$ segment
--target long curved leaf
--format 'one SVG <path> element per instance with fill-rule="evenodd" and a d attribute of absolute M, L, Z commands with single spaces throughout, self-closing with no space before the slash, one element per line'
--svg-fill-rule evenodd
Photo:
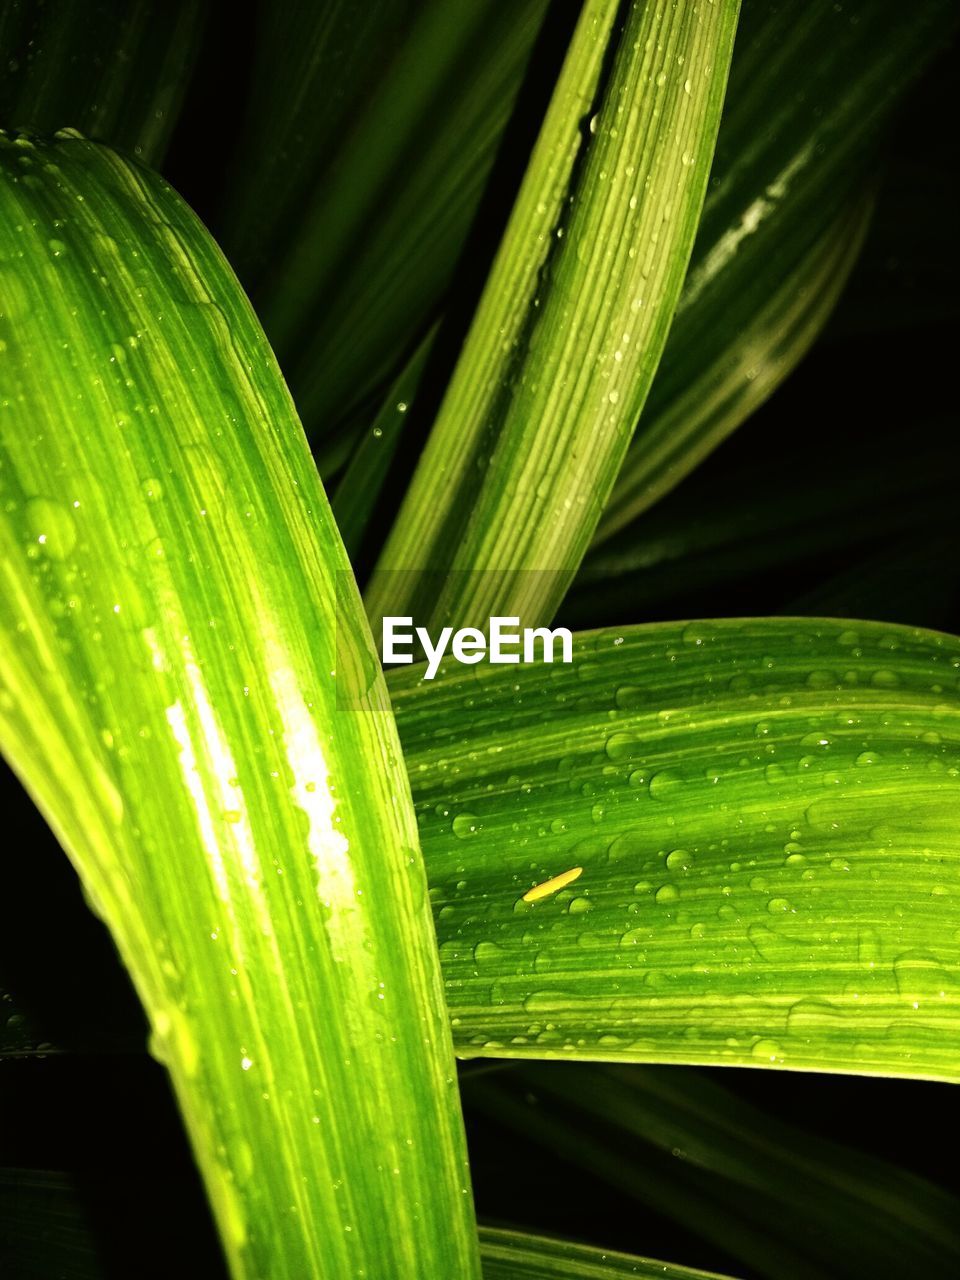
<path fill-rule="evenodd" d="M 331 504 L 340 534 L 354 563 L 401 441 L 402 431 L 437 336 L 435 325 L 421 341 L 392 384 L 372 424 L 357 446 L 331 498 Z M 322 472 L 323 463 L 317 460 Z"/>
<path fill-rule="evenodd" d="M 252 112 L 250 145 L 243 147 L 227 244 L 232 259 L 235 242 L 243 279 L 252 278 L 257 308 L 287 374 L 311 439 L 329 438 L 351 412 L 395 373 L 412 335 L 430 323 L 464 243 L 495 158 L 546 9 L 545 0 L 491 6 L 486 0 L 432 0 L 413 6 L 389 2 L 359 6 L 349 1 L 327 5 L 263 6 L 258 81 Z"/>
<path fill-rule="evenodd" d="M 955 7 L 944 0 L 926 0 L 907 7 L 895 0 L 850 0 L 842 5 L 810 4 L 801 9 L 765 2 L 745 3 L 710 183 L 688 273 L 658 374 L 597 536 L 605 538 L 658 499 L 742 421 L 777 381 L 751 385 L 750 369 L 758 364 L 751 333 L 739 333 L 764 295 L 774 298 L 782 277 L 791 275 L 824 235 L 872 164 L 871 141 L 926 62 L 944 45 L 956 23 Z M 687 392 L 714 368 L 743 361 L 742 399 L 731 398 L 722 417 L 706 414 Z M 822 322 L 848 265 L 837 262 L 838 281 L 829 288 L 819 319 L 811 305 L 809 323 Z M 779 357 L 788 367 L 802 352 L 800 347 Z"/>
<path fill-rule="evenodd" d="M 296 1277 L 357 1272 L 472 1276 L 477 1270 L 465 1152 L 416 833 L 396 738 L 356 589 L 297 419 L 262 332 L 223 258 L 192 214 L 162 181 L 105 149 L 69 136 L 47 142 L 21 137 L 1 140 L 0 287 L 3 311 L 0 643 L 0 738 L 5 752 L 60 838 L 129 967 L 152 1024 L 154 1053 L 169 1069 L 235 1276 Z M 337 711 L 337 684 L 348 676 L 364 691 L 354 712 Z"/>
<path fill-rule="evenodd" d="M 680 616 L 720 591 L 748 598 L 744 584 L 754 575 L 780 573 L 783 594 L 779 600 L 764 599 L 764 612 L 886 618 L 875 610 L 883 601 L 883 591 L 869 599 L 855 592 L 848 602 L 826 596 L 818 609 L 791 598 L 791 573 L 812 560 L 830 570 L 872 546 L 898 550 L 919 531 L 935 531 L 947 548 L 955 503 L 950 471 L 943 466 L 946 422 L 915 421 L 910 448 L 892 469 L 888 450 L 899 437 L 900 426 L 881 435 L 875 420 L 870 430 L 878 445 L 872 453 L 864 447 L 865 432 L 850 439 L 831 439 L 829 427 L 785 440 L 769 434 L 753 441 L 725 471 L 707 467 L 693 475 L 665 501 L 587 555 L 560 613 L 567 626 Z M 932 572 L 918 589 L 944 590 Z M 824 466 L 825 449 L 829 449 L 830 466 Z M 908 608 L 902 621 L 913 620 Z"/>
<path fill-rule="evenodd" d="M 390 612 L 462 625 L 468 616 L 519 613 L 529 626 L 552 615 L 592 536 L 655 371 L 692 247 L 720 112 L 737 15 L 736 1 L 629 4 L 622 19 L 613 0 L 591 0 L 585 6 L 474 322 L 421 461 L 366 595 L 371 617 Z M 390 570 L 431 570 L 426 579 Z"/>
<path fill-rule="evenodd" d="M 663 1280 L 720 1280 L 714 1274 L 586 1246 L 573 1244 L 519 1232 L 482 1228 L 480 1233 L 484 1279 L 489 1280 L 605 1280 L 610 1277 L 629 1276 L 652 1279 L 659 1276 Z"/>
<path fill-rule="evenodd" d="M 461 1056 L 569 1057 L 785 1067 L 960 1078 L 960 920 L 958 916 L 960 825 L 960 641 L 948 636 L 871 623 L 802 619 L 770 619 L 654 625 L 578 636 L 572 665 L 447 669 L 425 686 L 414 667 L 391 673 L 390 685 L 420 823 L 456 1047 Z M 537 903 L 523 900 L 528 889 L 576 866 L 583 870 L 576 882 Z"/>
<path fill-rule="evenodd" d="M 104 1273 L 73 1181 L 63 1175 L 0 1169 L 0 1206 L 8 1211 L 2 1218 L 7 1230 L 0 1229 L 0 1244 L 4 1258 L 18 1265 L 18 1280 L 48 1280 L 55 1274 L 59 1280 L 100 1280 Z M 663 1280 L 712 1280 L 707 1273 L 519 1232 L 483 1227 L 479 1232 L 484 1277 L 488 1280 L 556 1280 L 566 1276 L 580 1280 L 605 1280 L 618 1276 L 659 1277 Z"/>
<path fill-rule="evenodd" d="M 578 1170 L 589 1170 L 604 1183 L 722 1249 L 752 1271 L 775 1280 L 860 1280 L 864 1276 L 921 1275 L 942 1280 L 955 1276 L 960 1262 L 960 1204 L 954 1194 L 868 1153 L 816 1135 L 803 1115 L 794 1123 L 749 1102 L 716 1080 L 717 1073 L 611 1064 L 514 1063 L 506 1070 L 463 1074 L 464 1103 L 525 1140 L 536 1142 Z"/>
<path fill-rule="evenodd" d="M 771 395 L 807 352 L 831 314 L 859 254 L 872 212 L 872 198 L 860 195 L 840 211 L 819 239 L 785 270 L 776 262 L 770 265 L 771 275 L 755 273 L 728 298 L 721 328 L 727 336 L 727 344 L 698 349 L 696 362 L 671 362 L 663 366 L 664 382 L 669 385 L 642 421 L 642 440 L 631 447 L 597 531 L 595 543 L 601 542 L 644 511 L 688 473 Z"/>
<path fill-rule="evenodd" d="M 120 6 L 107 0 L 13 0 L 0 15 L 0 58 L 5 70 L 0 82 L 0 125 L 47 134 L 68 126 L 125 151 L 156 167 L 162 160 L 178 117 L 208 6 L 205 0 L 133 0 Z"/>
<path fill-rule="evenodd" d="M 103 1270 L 98 1261 L 96 1248 L 74 1181 L 63 1174 L 23 1169 L 0 1168 L 0 1256 L 7 1274 L 22 1280 L 102 1280 Z"/>

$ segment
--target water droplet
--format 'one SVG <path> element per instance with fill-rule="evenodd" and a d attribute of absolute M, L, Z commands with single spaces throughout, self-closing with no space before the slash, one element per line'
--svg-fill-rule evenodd
<path fill-rule="evenodd" d="M 679 774 L 674 770 L 668 769 L 655 774 L 651 779 L 649 785 L 649 793 L 652 799 L 664 800 L 676 793 L 683 783 Z"/>
<path fill-rule="evenodd" d="M 25 510 L 30 540 L 40 546 L 46 555 L 55 560 L 62 560 L 69 556 L 77 543 L 77 531 L 74 519 L 69 509 L 47 498 L 35 497 L 28 501 Z"/>
<path fill-rule="evenodd" d="M 476 815 L 468 812 L 462 812 L 454 817 L 452 826 L 454 834 L 462 839 L 466 839 L 476 834 L 482 829 L 482 825 Z"/>
<path fill-rule="evenodd" d="M 872 674 L 871 683 L 876 687 L 886 687 L 891 688 L 899 685 L 899 677 L 895 671 L 888 669 L 879 669 Z"/>
<path fill-rule="evenodd" d="M 858 942 L 858 957 L 861 968 L 874 969 L 879 961 L 881 953 L 881 945 L 878 933 L 873 928 L 864 928 L 859 931 Z"/>
<path fill-rule="evenodd" d="M 930 951 L 914 950 L 900 955 L 894 962 L 894 975 L 900 997 L 911 1005 L 914 1009 L 927 1008 L 933 1003 L 945 1000 L 948 992 L 952 986 L 951 978 L 944 970 L 938 958 Z"/>
<path fill-rule="evenodd" d="M 628 831 L 622 834 L 612 841 L 607 851 L 610 860 L 616 862 L 639 858 L 642 854 L 644 846 L 642 836 L 637 832 Z"/>
<path fill-rule="evenodd" d="M 619 686 L 615 693 L 615 704 L 618 709 L 628 710 L 642 706 L 646 700 L 643 688 L 631 685 Z"/>
<path fill-rule="evenodd" d="M 751 1055 L 756 1059 L 772 1063 L 782 1061 L 783 1055 L 779 1044 L 769 1039 L 760 1039 L 754 1043 L 751 1049 Z"/>
<path fill-rule="evenodd" d="M 639 744 L 635 735 L 624 731 L 619 731 L 612 734 L 606 741 L 605 750 L 608 758 L 615 761 L 621 760 L 634 754 Z"/>

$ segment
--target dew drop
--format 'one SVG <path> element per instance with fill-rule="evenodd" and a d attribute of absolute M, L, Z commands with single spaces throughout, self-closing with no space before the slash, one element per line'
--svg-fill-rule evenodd
<path fill-rule="evenodd" d="M 667 769 L 655 774 L 651 779 L 649 785 L 649 793 L 652 799 L 664 800 L 675 793 L 682 784 L 681 776 L 674 770 Z"/>
<path fill-rule="evenodd" d="M 686 850 L 682 849 L 674 849 L 667 855 L 666 862 L 666 867 L 672 871 L 686 871 L 694 864 L 694 858 L 692 854 Z"/>
<path fill-rule="evenodd" d="M 35 497 L 28 501 L 25 512 L 30 539 L 41 547 L 44 554 L 55 560 L 62 560 L 69 556 L 77 542 L 76 524 L 69 509 L 47 498 Z"/>
<path fill-rule="evenodd" d="M 623 731 L 619 731 L 612 734 L 607 740 L 605 746 L 605 751 L 609 759 L 616 761 L 626 758 L 635 752 L 638 746 L 638 740 L 634 734 Z"/>
<path fill-rule="evenodd" d="M 888 688 L 899 686 L 899 678 L 894 670 L 886 669 L 879 669 L 872 674 L 871 682 L 875 687 Z"/>
<path fill-rule="evenodd" d="M 758 1060 L 774 1063 L 782 1060 L 783 1055 L 780 1046 L 775 1041 L 768 1039 L 761 1039 L 754 1043 L 751 1049 L 751 1055 Z"/>
<path fill-rule="evenodd" d="M 482 825 L 476 815 L 468 812 L 462 812 L 454 817 L 452 826 L 454 834 L 461 839 L 466 839 L 477 834 L 482 829 Z"/>

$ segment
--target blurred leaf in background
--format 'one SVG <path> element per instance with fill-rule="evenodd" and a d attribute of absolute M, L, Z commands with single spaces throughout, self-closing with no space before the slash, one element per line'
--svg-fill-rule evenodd
<path fill-rule="evenodd" d="M 106 141 L 155 167 L 161 166 L 178 116 L 196 57 L 208 10 L 208 0 L 134 0 L 122 6 L 107 0 L 49 0 L 41 5 L 29 0 L 9 0 L 0 14 L 0 62 L 5 70 L 0 80 L 0 121 L 3 127 L 50 133 L 69 126 L 94 139 Z"/>

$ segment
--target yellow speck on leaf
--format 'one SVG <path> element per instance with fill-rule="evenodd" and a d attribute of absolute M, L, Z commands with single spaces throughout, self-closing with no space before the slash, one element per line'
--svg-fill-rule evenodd
<path fill-rule="evenodd" d="M 551 895 L 575 881 L 582 873 L 583 867 L 575 867 L 560 874 L 528 890 L 523 896 L 523 900 L 529 902 L 535 902 Z"/>

